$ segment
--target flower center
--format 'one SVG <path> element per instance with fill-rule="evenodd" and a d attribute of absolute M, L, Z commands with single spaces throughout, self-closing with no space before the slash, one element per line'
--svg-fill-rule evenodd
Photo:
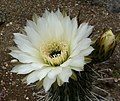
<path fill-rule="evenodd" d="M 61 55 L 61 51 L 56 51 L 56 50 L 52 52 L 51 51 L 50 56 L 51 58 L 55 58 Z"/>
<path fill-rule="evenodd" d="M 42 46 L 40 50 L 42 58 L 44 61 L 46 63 L 52 66 L 58 66 L 67 60 L 67 59 L 69 55 L 69 45 L 65 42 L 61 42 L 52 41 L 42 44 Z"/>

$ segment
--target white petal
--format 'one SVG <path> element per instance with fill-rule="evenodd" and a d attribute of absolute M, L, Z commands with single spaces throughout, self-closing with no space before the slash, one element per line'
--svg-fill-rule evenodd
<path fill-rule="evenodd" d="M 60 86 L 64 83 L 57 75 L 57 84 Z"/>
<path fill-rule="evenodd" d="M 48 67 L 43 68 L 45 69 L 40 70 L 38 76 L 39 80 L 41 80 L 49 73 L 52 68 Z"/>
<path fill-rule="evenodd" d="M 78 29 L 78 32 L 77 39 L 80 40 L 83 38 L 85 38 L 87 37 L 91 34 L 93 27 L 94 26 L 88 25 L 88 23 L 82 23 Z"/>
<path fill-rule="evenodd" d="M 14 50 L 10 53 L 9 54 L 15 58 L 17 58 L 20 62 L 25 63 L 38 62 L 40 62 L 40 60 L 36 57 L 31 56 L 31 55 L 18 50 Z"/>
<path fill-rule="evenodd" d="M 51 35 L 51 38 L 53 38 L 53 36 L 58 39 L 59 39 L 62 34 L 63 36 L 63 28 L 61 22 L 56 15 L 57 14 L 55 14 L 52 12 L 51 12 L 46 20 L 47 20 L 48 28 L 48 33 L 52 34 Z"/>
<path fill-rule="evenodd" d="M 71 41 L 72 31 L 72 26 L 73 28 L 72 23 L 69 16 L 68 16 L 64 17 L 62 24 L 64 29 L 64 31 L 63 40 L 65 38 L 66 39 L 70 42 Z"/>
<path fill-rule="evenodd" d="M 64 63 L 59 66 L 63 67 L 66 67 L 70 64 L 71 60 L 72 59 L 68 59 L 68 60 L 64 62 Z"/>
<path fill-rule="evenodd" d="M 71 52 L 72 50 L 71 54 L 71 58 L 72 57 L 80 53 L 81 50 L 85 50 L 86 49 L 90 46 L 91 42 L 91 39 L 90 38 L 86 38 L 82 40 L 74 47 L 71 47 Z"/>
<path fill-rule="evenodd" d="M 84 60 L 84 56 L 80 57 L 82 56 L 77 56 L 73 57 L 67 60 L 67 61 L 60 65 L 62 67 L 69 67 L 74 70 L 79 71 L 83 70 L 84 64 L 85 64 Z"/>
<path fill-rule="evenodd" d="M 71 61 L 69 65 L 72 66 L 79 67 L 83 67 L 84 65 L 84 57 L 77 56 L 72 58 L 71 57 Z"/>
<path fill-rule="evenodd" d="M 85 38 L 83 39 L 79 42 L 73 47 L 71 47 L 71 51 L 75 50 L 76 48 L 80 47 L 80 50 L 82 50 L 89 47 L 91 43 L 92 42 L 90 38 Z"/>
<path fill-rule="evenodd" d="M 27 76 L 27 82 L 28 84 L 33 83 L 38 80 L 42 80 L 47 74 L 51 69 L 52 68 L 47 67 L 49 68 L 41 69 L 37 70 L 33 72 Z"/>
<path fill-rule="evenodd" d="M 72 68 L 71 69 L 78 71 L 79 71 L 83 70 L 85 62 L 84 61 L 84 57 L 76 56 L 77 57 L 73 57 L 71 60 L 70 64 L 68 65 Z"/>
<path fill-rule="evenodd" d="M 42 17 L 46 18 L 47 17 L 49 16 L 50 12 L 47 10 L 45 10 L 45 12 Z"/>
<path fill-rule="evenodd" d="M 70 68 L 66 67 L 67 68 L 63 68 L 62 72 L 58 75 L 60 79 L 64 82 L 68 82 L 69 78 L 72 74 L 72 72 Z"/>
<path fill-rule="evenodd" d="M 32 27 L 27 26 L 25 27 L 25 31 L 26 31 L 29 38 L 32 43 L 35 47 L 39 48 L 40 43 L 41 39 L 40 34 L 35 31 Z"/>
<path fill-rule="evenodd" d="M 36 68 L 41 68 L 49 65 L 42 63 L 44 62 L 38 61 L 40 62 L 37 62 L 33 63 L 35 62 L 31 63 L 32 68 L 33 67 Z"/>
<path fill-rule="evenodd" d="M 78 67 L 70 66 L 71 69 L 77 71 L 84 71 L 84 66 L 82 67 Z"/>
<path fill-rule="evenodd" d="M 86 38 L 82 40 L 78 43 L 78 47 L 81 47 L 78 49 L 83 50 L 89 47 L 91 43 L 92 42 L 90 38 Z"/>
<path fill-rule="evenodd" d="M 41 68 L 40 66 L 32 66 L 35 64 L 31 63 L 33 64 L 23 64 L 15 66 L 11 71 L 12 72 L 14 72 L 20 74 L 26 74 L 32 72 L 33 70 L 37 70 Z"/>
<path fill-rule="evenodd" d="M 74 38 L 76 34 L 78 26 L 76 17 L 72 19 L 72 38 Z"/>
<path fill-rule="evenodd" d="M 48 30 L 49 28 L 47 22 L 48 21 L 44 18 L 42 17 L 38 19 L 37 26 L 37 33 L 38 31 L 41 37 L 41 41 L 42 39 L 41 43 L 43 41 L 49 40 L 47 39 L 51 36 L 49 36 L 50 34 Z"/>
<path fill-rule="evenodd" d="M 53 68 L 48 74 L 48 77 L 52 79 L 53 78 L 57 76 L 62 70 L 62 67 L 57 67 Z"/>
<path fill-rule="evenodd" d="M 28 75 L 26 81 L 27 79 L 27 84 L 30 85 L 28 84 L 33 83 L 39 80 L 39 79 L 37 75 L 39 74 L 39 71 L 35 71 L 33 72 Z"/>
<path fill-rule="evenodd" d="M 51 85 L 55 82 L 56 78 L 51 79 L 47 77 L 45 77 L 45 79 L 43 81 L 43 86 L 45 90 L 46 93 L 49 89 L 50 89 Z"/>
<path fill-rule="evenodd" d="M 58 9 L 55 14 L 56 14 L 59 19 L 62 20 L 63 18 L 63 16 L 59 9 L 58 7 Z"/>
<path fill-rule="evenodd" d="M 95 26 L 88 25 L 86 33 L 84 36 L 84 38 L 88 37 L 92 32 L 92 31 L 94 27 Z"/>
<path fill-rule="evenodd" d="M 83 40 L 83 36 L 87 33 L 86 32 L 88 25 L 88 23 L 82 23 L 79 27 L 77 33 L 77 35 L 75 37 L 74 44 L 75 44 L 81 40 L 82 38 Z"/>
<path fill-rule="evenodd" d="M 24 52 L 30 53 L 31 54 L 35 56 L 37 53 L 38 55 L 38 50 L 36 49 L 35 48 L 29 40 L 27 36 L 19 33 L 14 33 L 15 39 L 14 40 L 18 47 L 18 48 Z"/>
<path fill-rule="evenodd" d="M 89 47 L 86 49 L 81 51 L 79 55 L 80 56 L 88 56 L 94 49 L 94 48 L 90 46 L 91 47 Z"/>
<path fill-rule="evenodd" d="M 30 20 L 27 20 L 27 24 L 26 25 L 32 28 L 36 29 L 36 23 Z"/>
<path fill-rule="evenodd" d="M 80 40 L 85 38 L 89 36 L 91 33 L 93 28 L 94 27 L 87 24 L 89 23 L 82 23 L 78 29 L 78 31 L 75 37 L 74 38 L 74 39 L 71 44 L 72 44 L 72 47 L 76 46 L 76 45 Z"/>

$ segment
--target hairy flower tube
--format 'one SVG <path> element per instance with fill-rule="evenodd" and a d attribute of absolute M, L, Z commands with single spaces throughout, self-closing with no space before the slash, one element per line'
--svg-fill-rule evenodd
<path fill-rule="evenodd" d="M 17 59 L 18 59 L 21 64 L 15 66 L 11 71 L 20 74 L 28 74 L 25 78 L 25 79 L 28 85 L 37 81 L 43 81 L 43 86 L 46 92 L 47 91 L 48 91 L 53 83 L 56 82 L 60 86 L 65 82 L 69 82 L 69 78 L 73 75 L 73 70 L 76 71 L 83 71 L 84 69 L 84 65 L 86 64 L 85 57 L 89 55 L 93 50 L 92 46 L 90 46 L 91 44 L 91 39 L 87 37 L 91 34 L 93 28 L 94 27 L 87 24 L 89 23 L 83 23 L 79 26 L 78 26 L 76 18 L 70 19 L 70 17 L 66 15 L 67 16 L 63 16 L 61 12 L 59 10 L 55 12 L 50 12 L 46 10 L 42 17 L 35 16 L 33 17 L 33 21 L 29 20 L 23 30 L 27 33 L 22 34 L 18 33 L 14 33 L 14 42 L 16 43 L 17 47 L 16 47 L 11 51 L 10 55 Z"/>
<path fill-rule="evenodd" d="M 98 62 L 102 62 L 108 60 L 106 59 L 110 59 L 109 58 L 112 54 L 115 48 L 117 40 L 116 40 L 115 36 L 112 32 L 111 30 L 108 30 L 100 36 L 93 45 L 94 49 L 95 49 L 92 53 L 91 55 L 93 60 L 93 61 Z"/>

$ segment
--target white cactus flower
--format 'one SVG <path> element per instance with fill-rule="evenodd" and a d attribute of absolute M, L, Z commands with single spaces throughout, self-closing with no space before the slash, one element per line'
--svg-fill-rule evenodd
<path fill-rule="evenodd" d="M 55 12 L 49 12 L 46 10 L 42 17 L 35 16 L 33 17 L 33 21 L 27 21 L 27 24 L 24 29 L 26 33 L 27 34 L 14 33 L 14 41 L 17 45 L 17 47 L 11 51 L 10 55 L 19 60 L 21 63 L 20 65 L 16 65 L 11 71 L 20 74 L 29 74 L 26 78 L 27 85 L 28 84 L 33 83 L 39 80 L 43 80 L 43 86 L 46 92 L 47 91 L 48 91 L 53 83 L 56 81 L 60 87 L 64 82 L 68 82 L 72 74 L 72 70 L 78 71 L 82 71 L 86 63 L 85 58 L 85 56 L 88 56 L 93 50 L 94 49 L 90 46 L 91 42 L 91 38 L 87 38 L 91 33 L 93 28 L 94 27 L 87 24 L 89 23 L 83 23 L 78 27 L 77 21 L 76 18 L 70 19 L 70 17 L 66 15 L 67 16 L 63 16 L 61 12 L 59 10 L 54 13 Z"/>

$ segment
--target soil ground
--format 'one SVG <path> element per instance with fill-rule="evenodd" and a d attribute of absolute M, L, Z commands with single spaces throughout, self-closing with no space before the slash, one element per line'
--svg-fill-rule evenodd
<path fill-rule="evenodd" d="M 33 14 L 35 13 L 41 16 L 44 13 L 45 9 L 50 10 L 56 11 L 59 7 L 61 9 L 59 10 L 64 10 L 72 17 L 73 17 L 77 16 L 80 23 L 87 21 L 89 21 L 90 24 L 95 26 L 93 31 L 92 36 L 96 36 L 100 34 L 101 34 L 105 27 L 106 28 L 110 28 L 115 33 L 120 30 L 120 1 L 118 0 L 0 0 L 0 101 L 33 101 L 37 100 L 36 94 L 37 90 L 32 86 L 28 86 L 25 84 L 23 84 L 21 80 L 24 76 L 22 75 L 18 75 L 10 72 L 10 71 L 13 66 L 11 63 L 12 58 L 8 53 L 10 52 L 8 48 L 15 45 L 13 41 L 13 33 L 17 32 L 21 32 L 21 29 L 25 26 L 26 22 L 27 19 L 31 19 Z M 118 44 L 111 58 L 107 61 L 96 65 L 96 70 L 98 71 L 108 69 L 110 70 L 110 73 L 106 72 L 103 72 L 104 78 L 111 78 L 117 81 L 114 82 L 110 83 L 109 82 L 100 84 L 102 85 L 101 87 L 109 92 L 114 99 L 115 97 L 115 101 L 120 101 L 120 83 L 118 78 L 120 78 L 120 44 Z M 41 93 L 40 97 L 44 97 L 44 93 Z"/>

